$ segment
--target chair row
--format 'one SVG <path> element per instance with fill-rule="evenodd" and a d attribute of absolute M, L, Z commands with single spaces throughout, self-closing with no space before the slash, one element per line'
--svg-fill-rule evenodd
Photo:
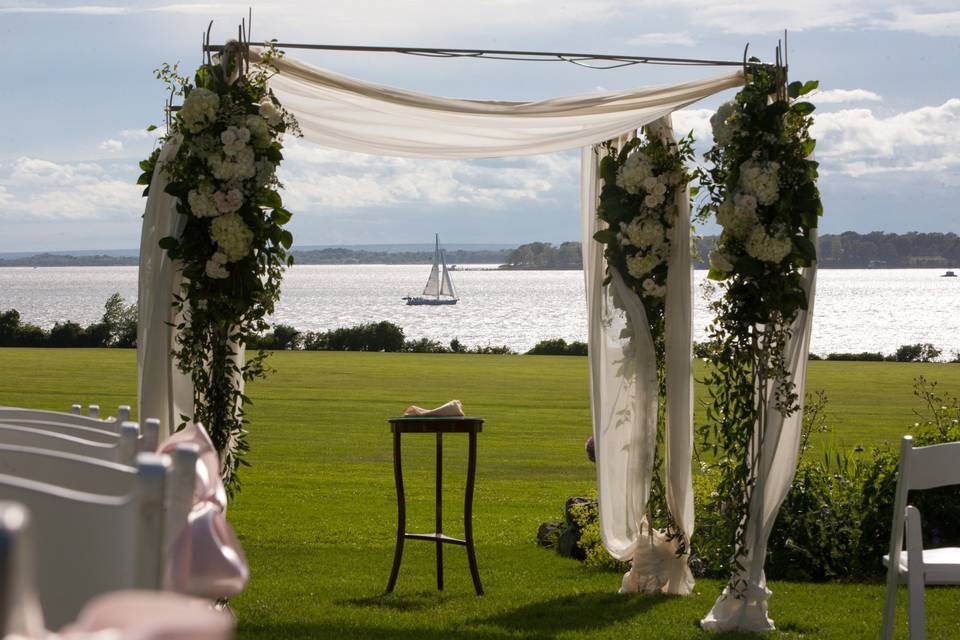
<path fill-rule="evenodd" d="M 82 606 L 97 594 L 122 589 L 160 589 L 168 587 L 213 599 L 236 595 L 246 581 L 246 565 L 239 545 L 222 515 L 225 500 L 207 487 L 211 476 L 219 482 L 218 463 L 209 459 L 213 448 L 199 426 L 190 431 L 194 441 L 181 436 L 158 446 L 159 422 L 147 420 L 142 431 L 135 422 L 106 421 L 64 413 L 0 407 L 0 499 L 23 504 L 32 515 L 36 554 L 37 591 L 47 623 L 55 629 L 75 618 Z M 241 559 L 220 572 L 234 578 L 206 588 L 193 575 L 190 563 L 199 548 L 215 556 L 222 546 L 230 547 L 224 555 Z M 216 494 L 212 508 L 204 494 Z"/>

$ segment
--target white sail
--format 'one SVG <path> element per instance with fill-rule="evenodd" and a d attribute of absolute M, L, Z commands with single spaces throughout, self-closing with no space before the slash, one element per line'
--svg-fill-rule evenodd
<path fill-rule="evenodd" d="M 444 257 L 441 251 L 442 279 L 440 290 L 440 295 L 447 295 L 453 298 L 456 298 L 456 294 Z"/>
<path fill-rule="evenodd" d="M 429 295 L 439 297 L 440 293 L 440 260 L 439 239 L 437 233 L 435 241 L 435 251 L 432 269 L 422 295 Z"/>

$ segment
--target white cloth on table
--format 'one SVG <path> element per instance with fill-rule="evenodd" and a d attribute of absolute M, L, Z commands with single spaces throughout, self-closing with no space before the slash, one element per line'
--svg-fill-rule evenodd
<path fill-rule="evenodd" d="M 424 409 L 415 405 L 408 407 L 404 412 L 404 416 L 437 416 L 450 417 L 465 416 L 462 405 L 459 400 L 453 400 L 433 409 Z"/>

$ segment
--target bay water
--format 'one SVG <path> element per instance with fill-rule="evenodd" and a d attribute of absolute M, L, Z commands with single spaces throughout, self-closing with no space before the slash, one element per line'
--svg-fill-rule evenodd
<path fill-rule="evenodd" d="M 284 280 L 282 297 L 273 321 L 312 331 L 325 330 L 385 319 L 403 327 L 408 338 L 426 337 L 447 343 L 455 337 L 467 345 L 506 345 L 523 352 L 542 339 L 561 337 L 567 340 L 587 340 L 583 276 L 581 271 L 501 271 L 479 264 L 451 273 L 461 301 L 456 306 L 407 306 L 401 297 L 420 293 L 430 269 L 429 265 L 300 265 L 289 269 Z M 818 275 L 811 351 L 815 353 L 878 351 L 892 354 L 900 345 L 928 342 L 943 350 L 945 357 L 960 351 L 960 278 L 946 278 L 940 269 L 883 270 L 823 270 Z M 99 321 L 105 300 L 116 291 L 131 303 L 137 296 L 137 267 L 49 267 L 41 268 L 0 268 L 0 310 L 17 309 L 23 321 L 49 328 L 57 321 L 73 321 L 85 325 Z M 702 287 L 706 273 L 695 272 L 695 338 L 703 341 L 710 318 L 708 300 Z"/>

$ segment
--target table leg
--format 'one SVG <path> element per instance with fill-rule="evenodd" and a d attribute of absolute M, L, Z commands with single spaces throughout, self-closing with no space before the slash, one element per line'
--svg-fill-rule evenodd
<path fill-rule="evenodd" d="M 401 432 L 394 432 L 394 466 L 395 480 L 398 502 L 398 513 L 397 536 L 394 559 L 386 590 L 387 594 L 393 591 L 396 583 L 400 567 L 403 552 L 405 536 L 405 501 L 401 460 Z"/>
<path fill-rule="evenodd" d="M 472 430 L 469 434 L 469 445 L 467 479 L 465 495 L 464 518 L 465 541 L 470 570 L 477 595 L 483 595 L 484 593 L 481 583 L 478 569 L 473 538 L 472 517 L 473 498 L 476 469 L 477 447 L 477 433 Z"/>
<path fill-rule="evenodd" d="M 436 525 L 435 530 L 438 537 L 436 541 L 436 546 L 437 586 L 438 590 L 443 590 L 443 544 L 440 538 L 442 531 L 442 432 L 436 433 Z"/>

